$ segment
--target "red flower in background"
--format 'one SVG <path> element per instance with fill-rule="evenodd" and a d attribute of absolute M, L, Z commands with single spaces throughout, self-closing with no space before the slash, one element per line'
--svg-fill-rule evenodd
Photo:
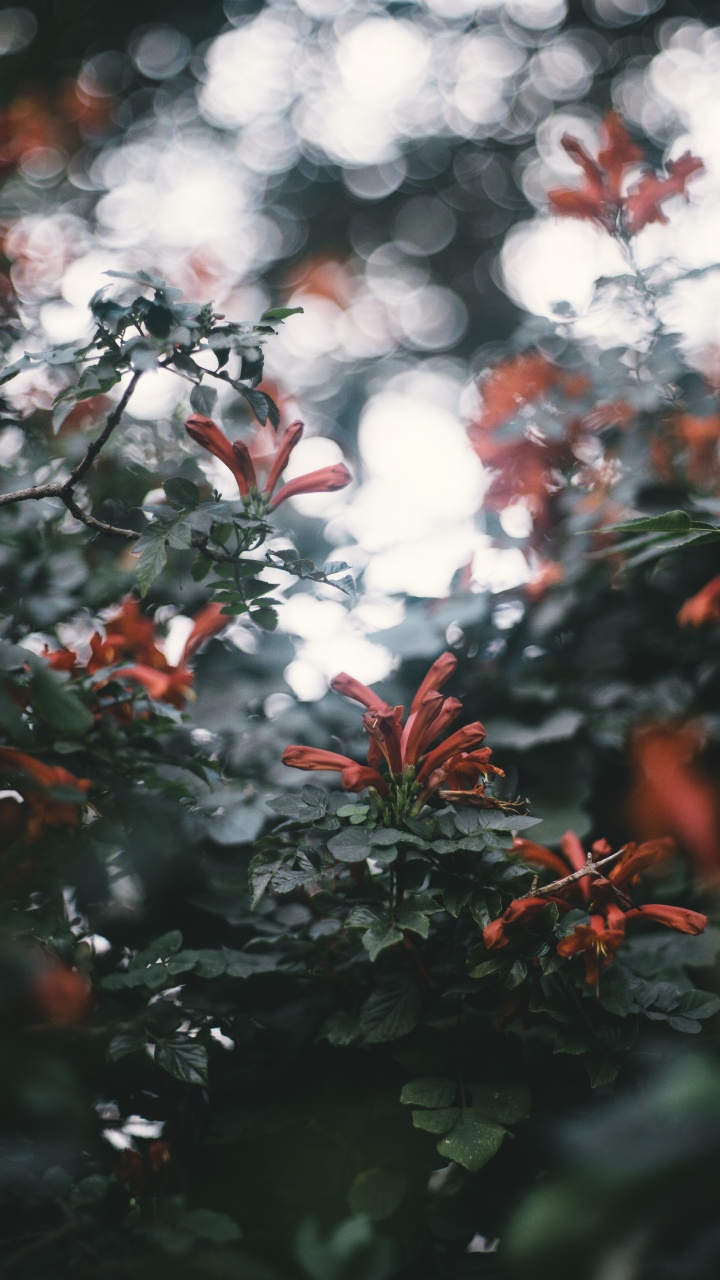
<path fill-rule="evenodd" d="M 187 419 L 185 426 L 192 439 L 225 464 L 235 477 L 241 498 L 250 500 L 260 496 L 264 509 L 273 510 L 287 499 L 303 494 L 318 492 L 332 492 L 346 487 L 353 479 L 343 463 L 321 468 L 284 484 L 277 493 L 274 492 L 281 475 L 287 465 L 290 455 L 302 436 L 303 424 L 299 421 L 293 422 L 285 431 L 276 446 L 262 490 L 259 485 L 251 448 L 242 441 L 230 442 L 214 421 L 196 413 Z"/>
<path fill-rule="evenodd" d="M 687 152 L 676 161 L 669 160 L 666 165 L 667 176 L 659 176 L 648 170 L 623 195 L 623 186 L 627 171 L 644 161 L 644 154 L 631 138 L 618 114 L 612 111 L 605 116 L 600 128 L 600 146 L 597 157 L 593 158 L 578 139 L 569 134 L 562 136 L 561 145 L 583 171 L 583 181 L 579 187 L 554 189 L 547 193 L 550 213 L 595 221 L 612 234 L 620 229 L 633 236 L 651 222 L 668 222 L 661 206 L 665 200 L 676 195 L 687 196 L 686 184 L 690 177 L 704 169 L 703 161 Z"/>
<path fill-rule="evenodd" d="M 203 607 L 196 615 L 179 663 L 173 666 L 158 645 L 155 622 L 141 612 L 139 601 L 129 597 L 106 621 L 106 634 L 94 633 L 90 640 L 90 656 L 84 668 L 73 651 L 61 649 L 43 654 L 54 670 L 68 671 L 74 677 L 103 674 L 103 678 L 93 686 L 99 691 L 111 680 L 130 679 L 144 686 L 151 698 L 182 709 L 192 693 L 194 674 L 187 662 L 205 641 L 223 630 L 229 623 L 229 617 L 221 613 L 222 605 L 212 602 Z M 133 659 L 132 664 L 104 674 L 127 659 Z"/>
<path fill-rule="evenodd" d="M 489 763 L 490 749 L 474 750 L 486 735 L 482 724 L 475 722 L 458 730 L 437 746 L 432 746 L 461 713 L 462 705 L 456 698 L 444 698 L 439 691 L 453 674 L 458 660 L 447 651 L 432 665 L 414 697 L 406 723 L 402 723 L 403 707 L 392 707 L 354 677 L 342 672 L 331 681 L 331 688 L 358 702 L 367 709 L 361 720 L 370 739 L 367 765 L 363 766 L 345 756 L 314 748 L 295 745 L 288 746 L 283 753 L 283 764 L 300 769 L 338 771 L 345 790 L 359 790 L 366 786 L 372 787 L 383 797 L 392 799 L 400 816 L 409 812 L 418 812 L 434 792 L 448 798 L 442 787 L 457 788 L 458 803 L 480 803 L 485 807 L 502 807 L 502 803 L 485 794 L 485 783 L 492 774 L 502 775 L 502 771 Z"/>
<path fill-rule="evenodd" d="M 48 765 L 25 752 L 8 746 L 0 747 L 0 766 L 10 787 L 22 798 L 7 796 L 0 798 L 0 818 L 2 825 L 1 845 L 6 846 L 20 838 L 24 844 L 30 844 L 40 837 L 46 828 L 73 829 L 79 827 L 82 807 L 86 801 L 91 782 L 87 779 L 80 779 L 62 767 Z"/>
<path fill-rule="evenodd" d="M 699 875 L 715 879 L 720 873 L 720 807 L 717 786 L 703 771 L 697 760 L 706 742 L 702 726 L 695 722 L 680 724 L 651 725 L 635 730 L 630 745 L 634 781 L 627 803 L 628 815 L 636 832 L 646 839 L 667 830 L 686 848 Z"/>
<path fill-rule="evenodd" d="M 709 583 L 684 603 L 677 616 L 678 623 L 682 626 L 689 626 L 698 627 L 706 624 L 720 622 L 720 574 L 712 579 Z"/>

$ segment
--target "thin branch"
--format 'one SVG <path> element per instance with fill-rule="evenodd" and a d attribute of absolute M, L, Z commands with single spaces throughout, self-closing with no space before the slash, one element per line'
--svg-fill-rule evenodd
<path fill-rule="evenodd" d="M 8 505 L 27 500 L 38 500 L 46 498 L 59 496 L 62 488 L 62 482 L 54 482 L 41 485 L 33 486 L 0 495 L 0 506 Z"/>
<path fill-rule="evenodd" d="M 126 538 L 140 536 L 130 531 L 117 529 L 82 513 L 73 500 L 73 491 L 78 482 L 82 479 L 118 424 L 143 372 L 139 371 L 133 374 L 122 396 L 115 407 L 111 412 L 101 433 L 88 447 L 85 453 L 65 480 L 27 487 L 0 495 L 0 507 L 28 500 L 38 500 L 50 497 L 60 497 L 75 517 L 84 523 L 103 530 L 113 532 Z"/>
<path fill-rule="evenodd" d="M 119 423 L 130 399 L 142 375 L 142 371 L 137 371 L 132 376 L 122 396 L 108 417 L 105 427 L 98 437 L 90 444 L 84 456 L 71 472 L 70 476 L 63 486 L 63 490 L 71 491 L 85 474 Z"/>
<path fill-rule="evenodd" d="M 73 497 L 71 490 L 61 489 L 58 494 L 66 507 L 76 519 L 87 526 L 100 532 L 120 537 L 129 540 L 137 540 L 141 532 L 113 525 L 98 519 L 82 510 Z"/>
<path fill-rule="evenodd" d="M 597 862 L 593 862 L 590 857 L 584 866 L 562 878 L 554 881 L 550 884 L 545 886 L 532 888 L 529 892 L 521 896 L 520 898 L 552 896 L 566 886 L 588 876 L 594 878 L 602 875 L 602 868 L 617 861 L 625 851 L 625 846 L 619 850 L 609 855 Z"/>

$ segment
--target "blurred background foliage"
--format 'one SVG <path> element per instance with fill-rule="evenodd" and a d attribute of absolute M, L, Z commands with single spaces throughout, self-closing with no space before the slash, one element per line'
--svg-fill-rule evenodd
<path fill-rule="evenodd" d="M 358 598 L 273 573 L 281 623 L 271 635 L 238 620 L 199 654 L 187 709 L 140 700 L 135 719 L 105 713 L 83 730 L 77 707 L 97 709 L 94 681 L 33 687 L 32 744 L 101 790 L 97 821 L 65 832 L 48 827 L 22 851 L 5 888 L 0 968 L 3 1240 L 11 1276 L 197 1275 L 326 1280 L 516 1275 L 712 1277 L 720 1255 L 714 1209 L 720 1089 L 711 1021 L 703 1053 L 684 1054 L 659 1034 L 643 1039 L 617 1091 L 598 1105 L 576 1060 L 479 1024 L 467 1052 L 491 1077 L 530 1073 L 534 1113 L 486 1170 L 469 1177 L 410 1126 L 396 1099 L 407 1074 L 436 1074 L 442 1028 L 427 1025 L 400 1042 L 341 1049 L 316 1036 L 335 999 L 308 964 L 318 942 L 302 895 L 275 895 L 251 915 L 245 883 L 251 847 L 271 819 L 267 798 L 303 782 L 279 764 L 287 741 L 358 752 L 362 737 L 356 712 L 326 687 L 341 666 L 402 704 L 444 647 L 460 659 L 452 689 L 485 725 L 510 796 L 529 795 L 545 845 L 568 831 L 614 843 L 672 833 L 696 879 L 674 863 L 660 895 L 707 899 L 720 863 L 718 610 L 711 597 L 680 627 L 679 610 L 720 571 L 717 547 L 683 548 L 632 567 L 606 555 L 601 526 L 632 513 L 684 508 L 711 520 L 718 517 L 717 297 L 718 39 L 714 7 L 652 0 L 429 0 L 425 3 L 104 4 L 91 0 L 0 7 L 0 135 L 3 343 L 7 358 L 86 337 L 89 299 L 113 271 L 149 270 L 233 320 L 255 321 L 269 305 L 303 306 L 267 344 L 267 388 L 286 422 L 298 412 L 308 426 L 293 475 L 348 458 L 357 479 L 351 493 L 302 496 L 279 514 L 276 546 L 352 565 Z M 133 557 L 112 538 L 85 534 L 49 502 L 8 507 L 2 518 L 4 725 L 13 744 L 28 679 L 14 646 L 84 651 L 135 585 Z M 568 130 L 592 148 L 601 117 L 614 105 L 655 165 L 690 148 L 707 166 L 689 193 L 637 239 L 633 264 L 596 225 L 546 217 L 547 189 L 577 181 L 559 138 Z M 187 396 L 167 371 L 145 375 L 125 427 L 84 482 L 87 508 L 111 523 L 150 505 L 177 471 L 234 496 L 225 474 L 184 438 Z M 0 447 L 3 489 L 48 478 L 79 458 L 111 399 L 82 401 L 53 436 L 50 406 L 65 376 L 53 366 L 28 370 L 3 388 Z M 144 603 L 173 671 L 208 592 L 176 550 Z M 221 391 L 218 414 L 228 432 L 252 441 L 258 428 L 243 401 Z M 702 951 L 701 986 L 717 986 L 713 944 Z M 664 981 L 679 983 L 683 959 L 663 953 Z M 59 780 L 55 804 L 78 804 L 71 784 Z"/>

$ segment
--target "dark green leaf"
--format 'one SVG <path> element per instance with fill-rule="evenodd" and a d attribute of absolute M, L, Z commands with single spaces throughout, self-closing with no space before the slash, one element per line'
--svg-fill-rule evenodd
<path fill-rule="evenodd" d="M 354 1179 L 348 1195 L 348 1205 L 353 1212 L 364 1216 L 372 1221 L 381 1221 L 393 1215 L 407 1194 L 408 1182 L 406 1174 L 399 1169 L 387 1168 L 372 1168 L 362 1172 Z"/>
<path fill-rule="evenodd" d="M 500 1126 L 488 1123 L 477 1117 L 472 1110 L 466 1110 L 461 1115 L 453 1128 L 438 1144 L 438 1153 L 460 1164 L 471 1172 L 477 1172 L 496 1154 L 506 1135 L 506 1130 Z"/>
<path fill-rule="evenodd" d="M 172 1076 L 188 1084 L 203 1085 L 207 1084 L 207 1052 L 204 1046 L 186 1036 L 179 1036 L 156 1042 L 155 1062 Z"/>

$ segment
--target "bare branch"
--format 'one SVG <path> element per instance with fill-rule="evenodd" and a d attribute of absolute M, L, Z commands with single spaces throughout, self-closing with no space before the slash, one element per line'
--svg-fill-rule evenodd
<path fill-rule="evenodd" d="M 609 855 L 597 862 L 593 862 L 590 857 L 584 866 L 562 878 L 554 881 L 546 886 L 532 888 L 529 892 L 521 896 L 522 898 L 552 896 L 566 886 L 583 878 L 590 877 L 594 878 L 602 875 L 602 868 L 617 861 L 625 851 L 625 846 L 619 850 Z"/>
<path fill-rule="evenodd" d="M 0 506 L 8 505 L 27 500 L 38 500 L 46 498 L 59 496 L 63 482 L 55 482 L 33 486 L 0 495 Z"/>
<path fill-rule="evenodd" d="M 73 469 L 66 480 L 31 486 L 0 495 L 0 507 L 28 500 L 38 500 L 51 497 L 60 497 L 75 517 L 90 526 L 128 538 L 140 536 L 132 531 L 118 529 L 83 514 L 73 501 L 73 491 L 78 482 L 82 479 L 118 424 L 143 372 L 139 371 L 134 373 L 120 400 L 108 416 L 105 426 L 99 436 L 91 443 L 83 456 Z"/>
<path fill-rule="evenodd" d="M 71 472 L 70 476 L 63 486 L 64 490 L 71 491 L 85 474 L 119 423 L 130 399 L 142 375 L 142 371 L 138 371 L 133 374 L 121 398 L 109 415 L 104 429 L 96 439 L 91 443 L 83 457 Z"/>
<path fill-rule="evenodd" d="M 113 525 L 98 519 L 82 510 L 73 498 L 72 491 L 62 488 L 58 494 L 66 507 L 77 520 L 89 527 L 103 533 L 123 538 L 127 540 L 136 540 L 141 532 Z"/>

